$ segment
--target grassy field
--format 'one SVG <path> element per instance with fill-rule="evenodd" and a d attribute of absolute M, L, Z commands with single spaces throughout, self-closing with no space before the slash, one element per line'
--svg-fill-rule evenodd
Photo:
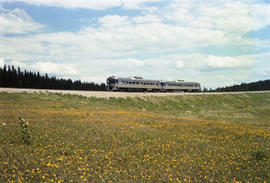
<path fill-rule="evenodd" d="M 0 93 L 0 182 L 270 182 L 270 93 L 255 94 L 179 96 L 117 99 L 88 98 L 80 96 L 45 93 L 27 94 L 16 94 Z"/>

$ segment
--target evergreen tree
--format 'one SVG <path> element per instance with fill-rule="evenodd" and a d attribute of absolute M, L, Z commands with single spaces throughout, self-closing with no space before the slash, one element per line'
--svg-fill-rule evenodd
<path fill-rule="evenodd" d="M 106 86 L 104 83 L 100 84 L 98 84 L 91 82 L 90 83 L 84 82 L 83 83 L 79 80 L 73 82 L 71 79 L 65 80 L 67 79 L 57 79 L 55 76 L 49 77 L 47 73 L 45 75 L 41 75 L 39 72 L 35 72 L 23 70 L 25 71 L 23 73 L 20 68 L 19 66 L 16 70 L 14 66 L 12 66 L 8 65 L 8 68 L 5 64 L 3 68 L 0 67 L 0 87 L 4 87 L 25 88 L 50 89 L 55 89 L 76 90 L 95 90 L 104 91 L 106 90 Z"/>

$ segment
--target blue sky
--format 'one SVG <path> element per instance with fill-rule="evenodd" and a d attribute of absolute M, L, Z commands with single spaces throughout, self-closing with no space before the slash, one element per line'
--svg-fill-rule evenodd
<path fill-rule="evenodd" d="M 141 76 L 145 78 L 171 80 L 181 79 L 200 82 L 205 87 L 211 88 L 259 80 L 270 79 L 270 1 L 254 0 L 235 1 L 231 0 L 219 0 L 215 1 L 201 0 L 98 0 L 0 0 L 0 66 L 4 64 L 12 64 L 26 69 L 37 70 L 64 78 L 79 79 L 86 81 L 104 82 L 109 75 L 124 76 Z"/>

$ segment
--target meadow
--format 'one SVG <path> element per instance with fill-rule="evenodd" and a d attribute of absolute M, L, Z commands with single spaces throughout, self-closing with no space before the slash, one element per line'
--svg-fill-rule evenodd
<path fill-rule="evenodd" d="M 270 93 L 222 95 L 203 95 L 133 98 L 88 98 L 76 95 L 68 95 L 48 93 L 37 93 L 33 94 L 21 93 L 15 93 L 11 94 L 2 92 L 0 96 L 0 182 L 270 182 Z"/>

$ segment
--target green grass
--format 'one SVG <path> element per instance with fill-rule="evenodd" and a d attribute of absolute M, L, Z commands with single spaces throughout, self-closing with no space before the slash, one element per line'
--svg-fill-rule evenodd
<path fill-rule="evenodd" d="M 67 95 L 46 93 L 26 94 L 17 94 L 0 93 L 0 182 L 124 182 L 261 182 L 270 182 L 270 93 L 248 94 L 180 96 L 137 98 L 112 98 L 108 99 L 98 98 L 88 98 L 76 95 Z M 20 125 L 20 121 L 18 117 L 20 113 L 25 121 L 29 123 L 26 130 L 31 132 L 30 144 L 25 143 L 25 138 Z"/>
<path fill-rule="evenodd" d="M 250 123 L 265 124 L 270 124 L 270 93 L 244 94 L 238 94 L 230 95 L 232 94 L 214 95 L 193 95 L 158 97 L 132 98 L 111 98 L 107 99 L 103 98 L 97 98 L 93 97 L 89 98 L 77 95 L 69 95 L 45 93 L 35 94 L 12 94 L 2 93 L 0 99 L 4 102 L 10 102 L 20 104 L 35 102 L 46 101 L 47 107 L 58 109 L 106 110 L 110 109 L 115 110 L 144 111 L 161 114 L 165 114 L 203 119 L 225 121 Z M 59 103 L 55 106 L 53 103 Z"/>

